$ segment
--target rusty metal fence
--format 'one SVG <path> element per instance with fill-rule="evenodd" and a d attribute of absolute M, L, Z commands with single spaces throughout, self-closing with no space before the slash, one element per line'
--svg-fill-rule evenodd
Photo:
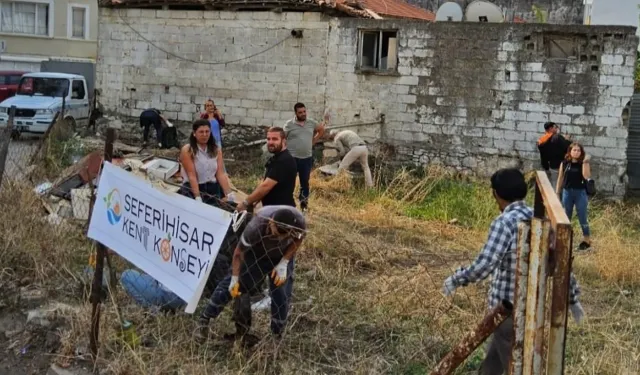
<path fill-rule="evenodd" d="M 559 375 L 564 373 L 564 363 L 568 304 L 571 270 L 572 228 L 569 220 L 546 174 L 539 170 L 536 174 L 534 217 L 530 222 L 520 222 L 518 229 L 516 285 L 513 305 L 507 301 L 490 311 L 478 325 L 450 352 L 445 356 L 430 374 L 435 375 L 452 374 L 476 348 L 486 340 L 508 316 L 513 315 L 514 327 L 514 335 L 512 343 L 512 352 L 508 371 L 509 375 Z"/>

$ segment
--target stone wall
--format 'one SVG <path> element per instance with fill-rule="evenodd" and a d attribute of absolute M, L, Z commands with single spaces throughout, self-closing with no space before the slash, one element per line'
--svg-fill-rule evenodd
<path fill-rule="evenodd" d="M 305 102 L 312 116 L 322 117 L 326 68 L 326 38 L 329 24 L 321 13 L 300 13 L 155 10 L 116 10 L 100 8 L 99 58 L 97 65 L 97 85 L 102 91 L 100 100 L 106 111 L 136 116 L 145 108 L 154 107 L 164 111 L 170 119 L 192 122 L 207 98 L 214 98 L 217 105 L 225 112 L 227 124 L 262 125 L 280 125 L 293 116 L 293 104 L 297 101 Z M 290 37 L 293 28 L 304 29 L 304 37 L 300 39 Z"/>
<path fill-rule="evenodd" d="M 292 106 L 298 100 L 306 103 L 313 117 L 321 117 L 325 107 L 331 111 L 333 124 L 374 123 L 356 128 L 367 140 L 379 140 L 394 146 L 398 159 L 418 164 L 443 164 L 464 171 L 485 175 L 514 162 L 528 169 L 540 167 L 536 143 L 546 121 L 556 121 L 572 138 L 582 142 L 594 159 L 593 171 L 600 190 L 622 195 L 625 184 L 627 132 L 620 117 L 633 92 L 633 76 L 638 41 L 633 27 L 571 26 L 540 24 L 431 23 L 402 20 L 367 20 L 348 18 L 327 18 L 319 13 L 298 13 L 128 10 L 121 13 L 102 8 L 97 73 L 98 87 L 102 89 L 101 101 L 107 111 L 136 117 L 143 108 L 153 106 L 182 121 L 191 121 L 205 99 L 212 96 L 227 115 L 228 124 L 280 125 L 292 116 Z M 358 39 L 362 29 L 398 31 L 398 71 L 378 74 L 358 70 Z M 293 29 L 304 29 L 304 37 L 285 39 Z M 193 61 L 228 61 L 226 65 L 204 64 Z M 374 124 L 383 116 L 384 126 Z M 279 42 L 275 48 L 259 53 Z"/>
<path fill-rule="evenodd" d="M 620 117 L 633 92 L 633 77 L 638 41 L 633 27 L 601 27 L 518 24 L 438 23 L 337 19 L 332 22 L 327 74 L 327 106 L 348 119 L 356 112 L 361 119 L 374 119 L 384 112 L 386 120 L 382 135 L 383 139 L 395 145 L 400 157 L 417 164 L 442 164 L 486 176 L 500 167 L 516 164 L 528 169 L 540 167 L 536 143 L 546 121 L 554 121 L 573 139 L 580 141 L 594 158 L 593 170 L 600 189 L 621 196 L 625 188 L 627 130 Z M 362 29 L 398 30 L 398 75 L 361 74 L 356 70 L 358 32 Z"/>

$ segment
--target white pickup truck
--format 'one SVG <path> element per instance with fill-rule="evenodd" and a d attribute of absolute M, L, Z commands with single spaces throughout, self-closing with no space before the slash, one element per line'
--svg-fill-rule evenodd
<path fill-rule="evenodd" d="M 73 128 L 87 126 L 89 121 L 90 111 L 90 101 L 85 78 L 79 75 L 60 73 L 29 73 L 22 76 L 16 95 L 3 101 L 0 105 L 0 127 L 6 127 L 9 117 L 10 108 L 15 105 L 14 129 L 19 133 L 33 133 L 40 134 L 45 133 L 51 124 L 57 112 L 61 111 L 64 102 L 64 118 L 70 120 Z"/>

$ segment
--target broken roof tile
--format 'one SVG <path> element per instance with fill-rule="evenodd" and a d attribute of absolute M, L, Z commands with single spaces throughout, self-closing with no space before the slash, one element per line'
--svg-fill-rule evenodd
<path fill-rule="evenodd" d="M 426 10 L 409 4 L 403 0 L 266 0 L 258 3 L 244 0 L 99 0 L 99 6 L 104 7 L 140 7 L 138 8 L 165 6 L 193 6 L 216 7 L 228 7 L 244 5 L 249 6 L 257 6 L 257 5 L 286 7 L 288 5 L 293 7 L 308 6 L 321 8 L 331 8 L 353 17 L 378 19 L 385 18 L 406 18 L 430 21 L 434 21 L 435 14 Z"/>

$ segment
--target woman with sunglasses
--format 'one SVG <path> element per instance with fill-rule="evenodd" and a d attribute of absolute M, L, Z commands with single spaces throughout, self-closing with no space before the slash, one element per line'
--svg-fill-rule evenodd
<path fill-rule="evenodd" d="M 200 118 L 209 121 L 211 128 L 211 132 L 216 141 L 217 144 L 221 149 L 222 147 L 221 129 L 225 127 L 225 121 L 223 116 L 220 110 L 216 106 L 212 99 L 208 99 L 204 104 L 205 112 L 201 113 Z"/>

